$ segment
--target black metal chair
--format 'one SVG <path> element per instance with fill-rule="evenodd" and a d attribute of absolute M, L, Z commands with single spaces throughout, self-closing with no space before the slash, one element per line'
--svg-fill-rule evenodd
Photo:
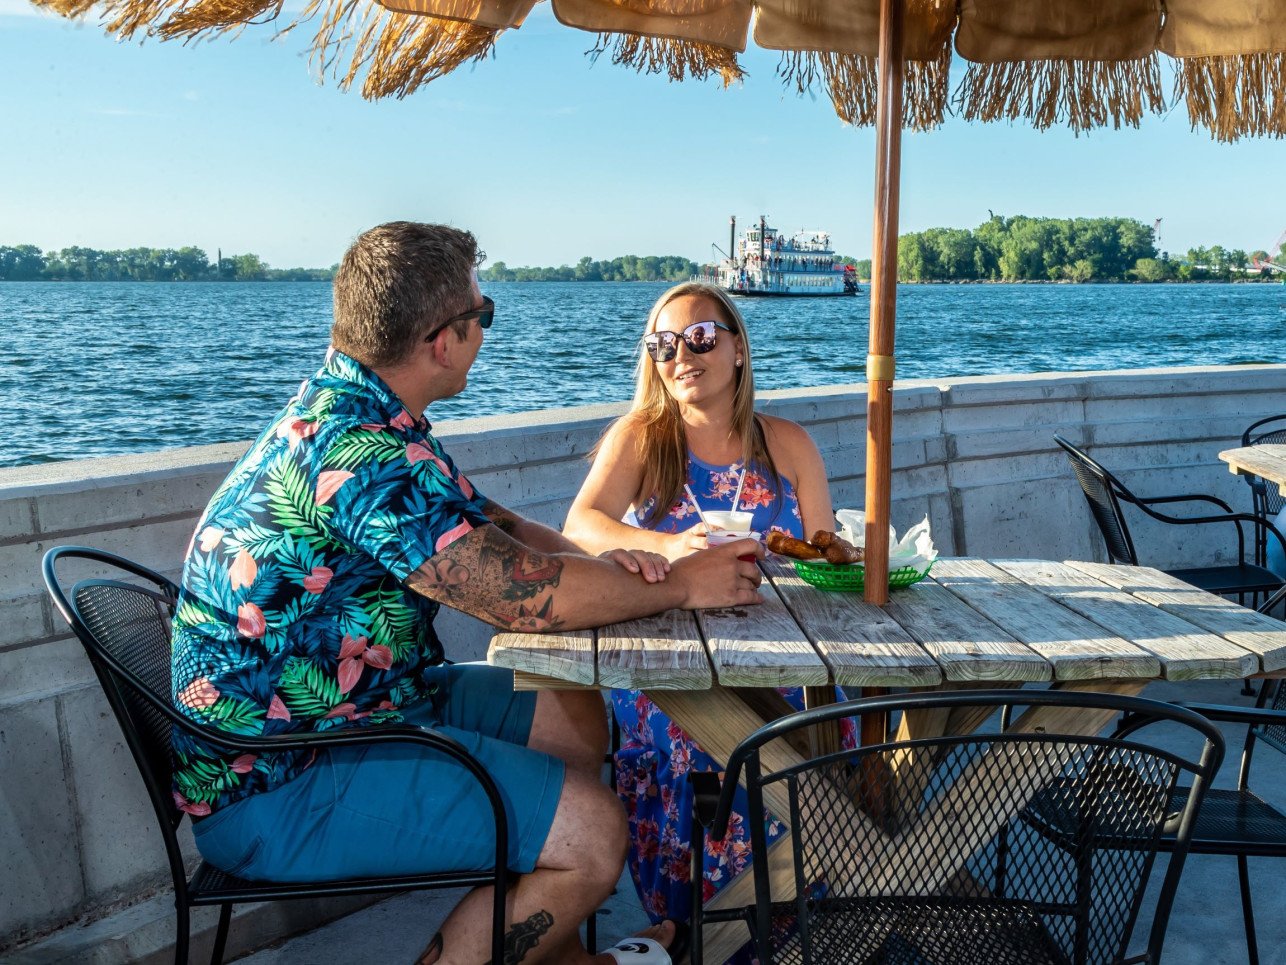
<path fill-rule="evenodd" d="M 177 922 L 175 961 L 181 965 L 188 960 L 190 907 L 218 905 L 221 910 L 211 958 L 215 965 L 222 961 L 232 909 L 235 903 L 493 885 L 492 961 L 503 961 L 508 832 L 503 802 L 494 783 L 481 764 L 454 740 L 424 728 L 405 726 L 336 730 L 279 737 L 235 737 L 195 724 L 172 707 L 170 625 L 179 589 L 163 576 L 114 554 L 85 547 L 59 546 L 44 555 L 43 576 L 54 603 L 84 647 L 141 773 L 161 831 L 175 891 Z M 224 749 L 262 752 L 309 749 L 398 741 L 422 745 L 426 753 L 442 753 L 459 761 L 482 786 L 491 804 L 496 824 L 496 858 L 492 868 L 463 872 L 363 878 L 312 883 L 276 883 L 238 879 L 202 861 L 189 877 L 176 835 L 184 816 L 172 799 L 172 737 L 175 726 Z M 128 579 L 85 579 L 65 591 L 59 579 L 59 563 L 76 558 L 112 568 Z"/>
<path fill-rule="evenodd" d="M 1280 486 L 1253 475 L 1242 476 L 1252 490 L 1252 512 L 1256 516 L 1268 522 L 1286 506 L 1286 496 L 1281 495 Z M 1241 447 L 1265 444 L 1286 444 L 1286 415 L 1278 415 L 1259 420 L 1247 428 L 1242 434 Z M 1255 563 L 1261 566 L 1266 565 L 1266 549 L 1267 531 L 1257 527 L 1255 543 Z"/>
<path fill-rule="evenodd" d="M 1234 513 L 1229 505 L 1216 497 L 1202 494 L 1142 498 L 1135 495 L 1098 462 L 1060 436 L 1053 438 L 1067 454 L 1095 521 L 1105 541 L 1110 561 L 1139 566 L 1139 559 L 1122 510 L 1122 501 L 1137 507 L 1148 516 L 1166 524 L 1195 525 L 1218 523 L 1235 525 L 1237 534 L 1238 562 L 1233 564 L 1166 570 L 1170 575 L 1212 593 L 1236 597 L 1244 605 L 1249 594 L 1252 605 L 1283 586 L 1283 579 L 1255 562 L 1247 562 L 1246 538 L 1242 523 L 1281 537 L 1271 523 L 1250 514 Z M 1152 509 L 1156 505 L 1198 501 L 1214 504 L 1225 512 L 1219 515 L 1188 517 L 1171 516 Z"/>
<path fill-rule="evenodd" d="M 700 874 L 694 874 L 694 965 L 702 965 L 701 926 L 718 921 L 745 921 L 761 963 L 885 965 L 1117 965 L 1158 962 L 1189 836 L 1207 783 L 1223 758 L 1223 742 L 1215 726 L 1193 711 L 1149 700 L 1107 694 L 1009 690 L 914 694 L 854 700 L 791 715 L 758 730 L 734 749 L 721 787 L 717 775 L 697 773 L 692 852 L 701 854 L 704 828 L 714 840 L 725 835 L 737 781 L 747 788 L 750 815 L 762 813 L 767 789 L 775 788 L 778 815 L 790 825 L 790 884 L 770 883 L 764 821 L 751 821 L 755 905 L 715 912 L 702 907 Z M 1016 705 L 1119 712 L 1183 727 L 1196 753 L 1185 756 L 1119 737 L 993 732 L 889 742 L 838 751 L 765 773 L 764 748 L 806 727 L 864 713 L 980 707 L 999 709 Z M 1173 834 L 1174 850 L 1155 906 L 1146 953 L 1130 956 L 1127 950 L 1163 831 Z M 883 818 L 861 817 L 854 800 L 885 803 L 866 812 Z"/>
<path fill-rule="evenodd" d="M 1259 960 L 1248 866 L 1248 857 L 1286 857 L 1286 815 L 1256 794 L 1249 785 L 1253 749 L 1260 743 L 1286 755 L 1286 688 L 1277 680 L 1264 680 L 1254 707 L 1185 703 L 1180 705 L 1201 714 L 1209 720 L 1241 724 L 1247 727 L 1236 789 L 1208 788 L 1187 848 L 1190 853 L 1236 856 L 1249 963 L 1256 965 Z M 1128 715 L 1121 722 L 1116 735 L 1125 736 L 1133 732 L 1141 722 Z M 1162 850 L 1170 850 L 1178 845 L 1173 835 L 1163 834 L 1161 844 Z"/>

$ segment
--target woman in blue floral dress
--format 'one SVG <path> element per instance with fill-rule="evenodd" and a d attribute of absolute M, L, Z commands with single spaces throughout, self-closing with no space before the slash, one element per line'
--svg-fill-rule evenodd
<path fill-rule="evenodd" d="M 617 545 L 658 554 L 650 579 L 664 579 L 665 561 L 706 549 L 707 531 L 683 489 L 689 487 L 704 511 L 733 509 L 752 512 L 753 529 L 763 534 L 776 529 L 798 537 L 835 526 L 822 456 L 804 429 L 793 422 L 755 412 L 752 364 L 744 320 L 729 296 L 714 286 L 687 282 L 663 294 L 647 320 L 632 410 L 608 429 L 594 456 L 592 469 L 568 516 L 564 534 L 591 552 Z M 653 921 L 690 919 L 690 843 L 687 833 L 692 794 L 687 777 L 691 771 L 721 771 L 723 764 L 712 758 L 640 691 L 614 691 L 613 708 L 621 728 L 622 744 L 616 759 L 618 789 L 627 811 L 631 835 L 630 866 L 645 909 Z M 707 898 L 748 866 L 751 860 L 744 790 L 726 838 L 706 843 L 703 890 Z M 803 708 L 798 688 L 780 691 L 793 706 Z M 781 822 L 769 817 L 769 840 L 783 832 Z M 851 722 L 845 721 L 844 741 L 853 746 Z M 747 950 L 733 961 L 751 961 Z M 744 472 L 739 499 L 732 505 Z"/>

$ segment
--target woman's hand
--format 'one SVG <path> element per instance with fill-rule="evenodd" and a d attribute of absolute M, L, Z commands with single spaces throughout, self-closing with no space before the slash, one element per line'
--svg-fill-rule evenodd
<path fill-rule="evenodd" d="M 641 574 L 647 583 L 655 583 L 663 581 L 670 568 L 670 562 L 662 555 L 644 550 L 629 550 L 617 548 L 599 554 L 600 558 L 615 562 L 629 572 Z"/>
<path fill-rule="evenodd" d="M 673 534 L 669 538 L 669 543 L 666 553 L 670 560 L 676 560 L 708 548 L 709 544 L 707 538 L 708 528 L 704 523 L 699 523 L 685 531 Z"/>

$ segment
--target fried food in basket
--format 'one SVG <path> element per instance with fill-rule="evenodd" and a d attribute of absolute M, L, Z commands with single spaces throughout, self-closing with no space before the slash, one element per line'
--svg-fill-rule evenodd
<path fill-rule="evenodd" d="M 808 542 L 792 537 L 785 533 L 774 530 L 767 535 L 767 548 L 771 551 L 781 555 L 803 560 L 815 560 L 823 558 L 823 553 Z"/>
<path fill-rule="evenodd" d="M 842 538 L 834 534 L 829 534 L 834 537 L 825 548 L 824 556 L 827 561 L 833 564 L 852 564 L 864 561 L 864 551 L 854 546 Z"/>
<path fill-rule="evenodd" d="M 812 545 L 822 550 L 827 562 L 838 565 L 850 564 L 864 561 L 864 551 L 854 546 L 836 533 L 831 531 L 819 530 L 812 537 L 810 541 Z"/>
<path fill-rule="evenodd" d="M 801 560 L 824 560 L 830 564 L 844 565 L 862 562 L 864 558 L 863 550 L 857 548 L 834 532 L 821 530 L 813 534 L 811 541 L 800 540 L 778 531 L 774 531 L 768 534 L 767 545 L 769 550 L 778 554 Z"/>

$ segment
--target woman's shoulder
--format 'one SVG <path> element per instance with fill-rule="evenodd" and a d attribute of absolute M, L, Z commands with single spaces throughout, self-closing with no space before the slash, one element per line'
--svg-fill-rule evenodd
<path fill-rule="evenodd" d="M 764 428 L 765 440 L 771 451 L 778 448 L 788 453 L 803 451 L 816 451 L 816 446 L 806 429 L 802 426 L 788 419 L 756 412 L 756 416 Z"/>

